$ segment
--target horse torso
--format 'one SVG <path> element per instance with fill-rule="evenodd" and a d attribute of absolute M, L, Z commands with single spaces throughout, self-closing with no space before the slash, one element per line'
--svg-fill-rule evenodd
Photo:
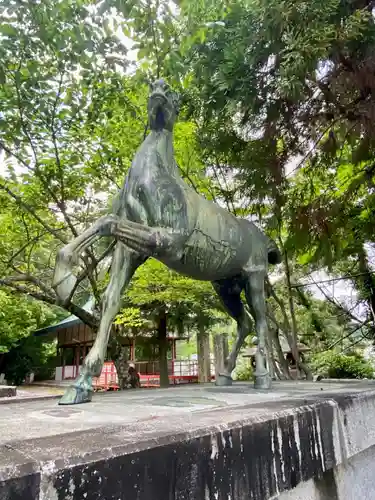
<path fill-rule="evenodd" d="M 170 228 L 176 232 L 176 242 L 172 251 L 157 258 L 169 267 L 179 272 L 201 280 L 214 280 L 239 273 L 252 254 L 252 243 L 249 231 L 260 232 L 258 228 L 245 220 L 237 218 L 218 205 L 202 197 L 186 184 L 179 174 L 174 160 L 172 138 L 162 132 L 155 134 L 150 134 L 139 149 L 134 159 L 123 188 L 120 203 L 122 215 L 130 220 L 153 227 Z"/>

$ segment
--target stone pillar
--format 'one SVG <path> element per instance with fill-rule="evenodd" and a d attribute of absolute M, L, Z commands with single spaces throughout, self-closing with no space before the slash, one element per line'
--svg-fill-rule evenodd
<path fill-rule="evenodd" d="M 211 378 L 210 353 L 210 340 L 209 333 L 203 328 L 201 328 L 197 336 L 198 367 L 198 383 L 205 383 L 210 382 Z"/>
<path fill-rule="evenodd" d="M 214 336 L 214 344 L 215 366 L 215 385 L 228 385 L 228 381 L 224 384 L 222 373 L 223 374 L 225 370 L 225 362 L 229 354 L 228 339 L 228 334 L 218 334 Z"/>

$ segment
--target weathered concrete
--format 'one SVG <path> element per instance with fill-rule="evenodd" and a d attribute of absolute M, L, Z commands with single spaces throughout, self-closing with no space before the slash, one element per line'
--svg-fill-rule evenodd
<path fill-rule="evenodd" d="M 169 500 L 300 500 L 350 500 L 375 497 L 375 383 L 340 384 L 318 383 L 279 383 L 271 393 L 257 392 L 248 384 L 237 383 L 230 387 L 202 386 L 96 395 L 93 403 L 74 408 L 57 406 L 56 401 L 30 402 L 2 406 L 0 410 L 0 500 L 80 500 L 84 499 Z"/>
<path fill-rule="evenodd" d="M 17 394 L 17 387 L 15 386 L 0 385 L 0 398 L 4 397 L 8 398 L 11 397 L 15 397 Z"/>

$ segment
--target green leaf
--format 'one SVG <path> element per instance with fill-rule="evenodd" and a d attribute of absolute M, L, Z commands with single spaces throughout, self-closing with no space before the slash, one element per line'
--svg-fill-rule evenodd
<path fill-rule="evenodd" d="M 13 37 L 18 35 L 18 33 L 17 29 L 13 26 L 9 24 L 2 23 L 1 25 L 0 23 L 0 32 L 5 35 L 7 35 Z"/>

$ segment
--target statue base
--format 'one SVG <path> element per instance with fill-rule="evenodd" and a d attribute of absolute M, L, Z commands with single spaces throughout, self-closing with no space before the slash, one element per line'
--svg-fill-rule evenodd
<path fill-rule="evenodd" d="M 232 386 L 233 382 L 232 377 L 224 374 L 219 374 L 216 379 L 215 381 L 215 385 L 218 386 Z"/>
<path fill-rule="evenodd" d="M 268 372 L 264 374 L 260 375 L 255 374 L 254 387 L 255 389 L 262 390 L 267 390 L 271 389 L 272 385 L 272 381 L 270 376 Z"/>

